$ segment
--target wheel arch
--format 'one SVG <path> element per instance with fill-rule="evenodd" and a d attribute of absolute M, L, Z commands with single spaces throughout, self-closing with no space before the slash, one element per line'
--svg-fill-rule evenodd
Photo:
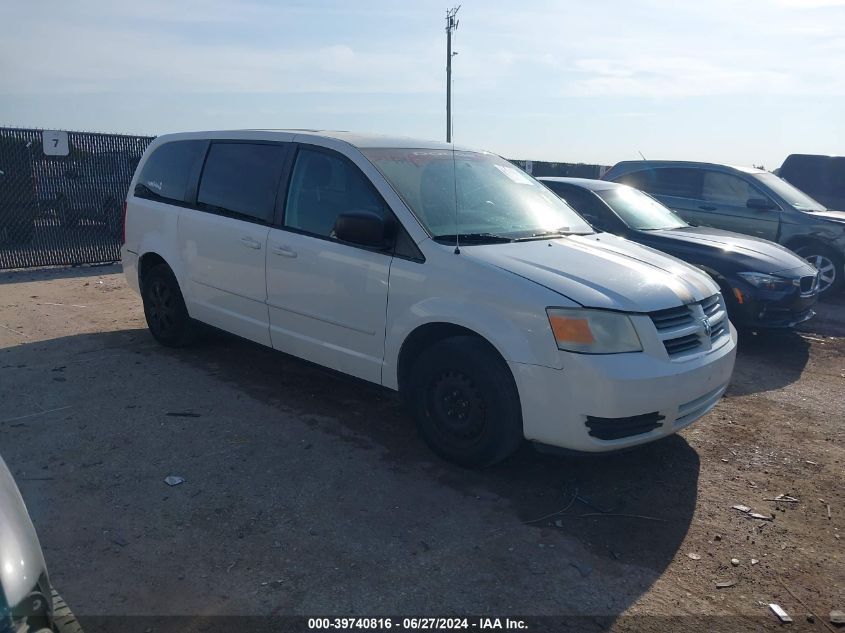
<path fill-rule="evenodd" d="M 473 329 L 447 321 L 432 321 L 418 326 L 406 336 L 400 348 L 396 364 L 396 383 L 400 394 L 406 389 L 409 374 L 414 362 L 425 349 L 438 342 L 445 339 L 458 336 L 468 336 L 476 338 L 486 344 L 507 365 L 506 357 L 489 339 Z"/>
<path fill-rule="evenodd" d="M 138 258 L 138 285 L 143 293 L 143 281 L 146 274 L 153 268 L 158 265 L 163 264 L 167 266 L 173 273 L 173 269 L 170 265 L 161 255 L 153 251 L 145 253 Z"/>

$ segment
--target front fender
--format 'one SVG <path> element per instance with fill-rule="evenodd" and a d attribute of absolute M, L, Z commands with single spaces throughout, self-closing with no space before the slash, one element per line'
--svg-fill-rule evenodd
<path fill-rule="evenodd" d="M 545 310 L 546 306 L 565 306 L 571 302 L 541 286 L 514 275 L 467 263 L 460 271 L 444 269 L 448 275 L 439 275 L 438 264 L 430 260 L 425 264 L 427 275 L 418 274 L 413 268 L 416 264 L 395 260 L 391 272 L 382 384 L 390 389 L 398 389 L 398 362 L 403 343 L 418 328 L 428 324 L 441 323 L 459 326 L 475 333 L 487 340 L 506 361 L 557 368 L 561 368 L 561 360 Z"/>

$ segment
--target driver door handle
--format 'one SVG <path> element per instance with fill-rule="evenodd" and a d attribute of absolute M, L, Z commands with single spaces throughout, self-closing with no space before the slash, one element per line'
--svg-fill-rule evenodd
<path fill-rule="evenodd" d="M 297 258 L 297 252 L 293 250 L 286 246 L 280 245 L 273 245 L 271 248 L 271 252 L 277 255 L 293 258 Z"/>

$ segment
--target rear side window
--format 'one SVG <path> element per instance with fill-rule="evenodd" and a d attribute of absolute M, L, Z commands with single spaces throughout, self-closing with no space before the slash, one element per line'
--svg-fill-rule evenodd
<path fill-rule="evenodd" d="M 367 211 L 386 218 L 386 207 L 366 178 L 357 167 L 345 160 L 327 153 L 303 149 L 298 152 L 291 180 L 285 213 L 285 226 L 326 237 L 333 237 L 333 230 L 338 215 L 355 211 Z"/>
<path fill-rule="evenodd" d="M 652 194 L 679 197 L 699 199 L 701 191 L 701 172 L 695 169 L 687 168 L 650 168 L 622 176 L 616 181 Z"/>
<path fill-rule="evenodd" d="M 158 147 L 147 160 L 137 181 L 134 194 L 137 197 L 182 203 L 186 202 L 187 189 L 191 175 L 204 153 L 207 142 L 200 140 L 171 141 Z"/>
<path fill-rule="evenodd" d="M 287 150 L 286 145 L 230 142 L 212 144 L 208 154 L 199 187 L 197 202 L 201 209 L 235 217 L 256 220 L 269 223 L 273 218 L 276 196 Z"/>

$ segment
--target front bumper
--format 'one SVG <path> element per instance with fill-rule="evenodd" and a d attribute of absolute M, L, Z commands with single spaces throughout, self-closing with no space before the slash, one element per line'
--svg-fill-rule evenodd
<path fill-rule="evenodd" d="M 564 353 L 564 368 L 560 370 L 540 366 L 509 362 L 521 399 L 525 439 L 548 445 L 581 452 L 604 452 L 624 449 L 657 440 L 672 434 L 689 425 L 714 407 L 726 389 L 732 373 L 736 354 L 736 330 L 731 326 L 729 340 L 709 352 L 684 361 L 662 360 L 643 353 L 604 355 Z M 619 425 L 620 433 L 608 432 L 615 424 Z"/>
<path fill-rule="evenodd" d="M 797 287 L 782 291 L 773 291 L 760 289 L 745 283 L 735 282 L 731 284 L 733 291 L 730 296 L 725 296 L 730 319 L 736 326 L 743 327 L 778 328 L 789 328 L 815 317 L 814 307 L 818 300 L 818 290 L 803 296 Z M 738 290 L 743 301 L 737 295 Z"/>

